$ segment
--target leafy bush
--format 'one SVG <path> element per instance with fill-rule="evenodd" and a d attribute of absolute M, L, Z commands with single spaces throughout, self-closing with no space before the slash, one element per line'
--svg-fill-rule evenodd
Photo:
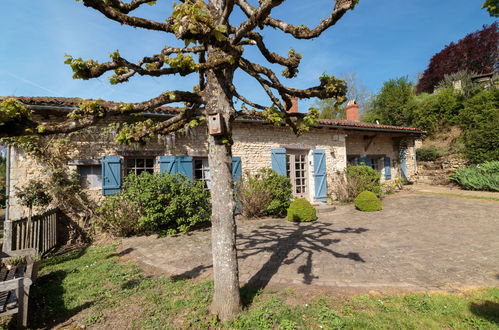
<path fill-rule="evenodd" d="M 102 230 L 118 237 L 127 237 L 144 232 L 144 229 L 139 225 L 139 221 L 141 214 L 139 208 L 132 204 L 124 194 L 109 195 L 98 210 L 98 217 L 95 218 L 93 224 Z"/>
<path fill-rule="evenodd" d="M 287 210 L 289 206 L 292 195 L 292 190 L 290 180 L 286 176 L 280 175 L 276 172 L 267 168 L 262 168 L 254 174 L 246 174 L 239 188 L 239 194 L 243 209 L 243 215 L 250 217 L 256 217 L 264 215 L 279 216 L 285 216 Z"/>
<path fill-rule="evenodd" d="M 355 206 L 358 210 L 366 212 L 380 211 L 382 208 L 381 200 L 373 193 L 369 191 L 362 191 L 354 200 Z"/>
<path fill-rule="evenodd" d="M 117 234 L 127 234 L 147 232 L 153 232 L 170 235 L 175 233 L 188 231 L 198 224 L 210 220 L 210 203 L 209 192 L 204 189 L 204 183 L 189 180 L 186 176 L 179 174 L 172 175 L 164 174 L 152 174 L 144 172 L 140 176 L 132 175 L 127 176 L 120 194 L 108 198 L 100 209 L 101 227 Z M 111 219 L 111 223 L 105 224 L 106 219 Z M 133 219 L 137 219 L 137 225 L 133 224 Z"/>
<path fill-rule="evenodd" d="M 451 181 L 455 182 L 464 189 L 469 190 L 499 191 L 499 161 L 495 161 L 491 162 L 487 162 L 480 165 L 475 165 L 462 169 L 457 170 L 455 174 L 451 176 Z"/>
<path fill-rule="evenodd" d="M 430 147 L 428 148 L 420 148 L 416 150 L 416 157 L 418 161 L 434 161 L 439 158 L 443 155 L 443 150 L 439 148 L 434 147 Z"/>
<path fill-rule="evenodd" d="M 495 161 L 499 160 L 499 125 L 497 124 L 499 121 L 499 89 L 493 88 L 488 91 L 482 91 L 464 103 L 464 107 L 460 114 L 460 125 L 463 130 L 462 140 L 464 144 L 464 148 L 463 152 L 467 159 L 476 164 L 482 163 L 488 161 Z"/>
<path fill-rule="evenodd" d="M 347 179 L 351 192 L 351 196 L 355 197 L 361 192 L 366 190 L 372 192 L 378 196 L 382 196 L 382 191 L 380 181 L 381 175 L 382 174 L 369 167 L 364 165 L 358 166 L 348 166 L 346 171 L 346 175 Z"/>
<path fill-rule="evenodd" d="M 443 127 L 455 124 L 458 122 L 458 115 L 463 106 L 463 94 L 451 88 L 445 88 L 434 94 L 422 94 L 413 98 L 412 103 L 412 121 L 411 125 L 424 130 L 430 134 L 434 133 Z"/>
<path fill-rule="evenodd" d="M 295 222 L 306 222 L 313 221 L 317 219 L 316 211 L 314 207 L 306 199 L 302 198 L 298 198 L 291 203 L 287 211 L 287 220 Z"/>
<path fill-rule="evenodd" d="M 371 168 L 364 165 L 357 166 L 348 166 L 344 173 L 338 172 L 337 178 L 335 178 L 335 184 L 333 193 L 339 201 L 346 202 L 350 202 L 359 195 L 359 193 L 365 190 L 371 191 L 378 196 L 382 196 L 383 192 L 381 183 L 380 182 L 381 174 Z"/>

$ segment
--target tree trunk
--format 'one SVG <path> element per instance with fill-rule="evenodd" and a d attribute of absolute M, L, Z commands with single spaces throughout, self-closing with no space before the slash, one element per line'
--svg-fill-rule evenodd
<path fill-rule="evenodd" d="M 206 87 L 204 96 L 206 103 L 206 114 L 221 113 L 225 126 L 225 134 L 218 136 L 208 136 L 210 173 L 212 182 L 211 193 L 212 215 L 212 247 L 213 263 L 214 293 L 211 311 L 222 320 L 232 319 L 241 309 L 239 286 L 239 278 L 236 245 L 236 225 L 234 215 L 235 206 L 232 175 L 232 154 L 231 150 L 232 134 L 233 105 L 225 81 L 232 81 L 233 69 L 211 71 L 206 74 Z M 213 48 L 208 54 L 213 56 Z"/>

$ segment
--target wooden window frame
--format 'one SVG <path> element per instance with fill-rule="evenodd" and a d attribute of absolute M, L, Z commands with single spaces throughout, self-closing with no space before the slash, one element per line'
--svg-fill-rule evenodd
<path fill-rule="evenodd" d="M 152 174 L 155 172 L 155 163 L 156 157 L 146 156 L 134 156 L 130 157 L 124 157 L 124 177 L 132 173 L 136 175 L 140 175 L 140 173 L 146 171 Z M 143 161 L 143 165 L 137 162 L 141 160 Z M 130 164 L 132 160 L 134 164 L 131 166 Z M 148 165 L 148 160 L 150 162 Z"/>
<path fill-rule="evenodd" d="M 193 180 L 196 181 L 202 181 L 204 184 L 206 190 L 210 190 L 211 184 L 211 175 L 207 180 L 206 176 L 206 172 L 210 172 L 210 168 L 207 157 L 193 157 L 192 161 L 193 171 Z M 201 168 L 196 168 L 197 164 L 199 164 L 200 161 L 201 163 Z M 205 160 L 208 165 L 206 167 L 204 166 L 204 162 Z M 201 176 L 198 175 L 200 172 Z"/>
<path fill-rule="evenodd" d="M 286 150 L 286 173 L 291 182 L 293 193 L 293 195 L 301 197 L 305 197 L 309 192 L 310 187 L 309 180 L 309 176 L 308 151 L 304 151 Z M 297 164 L 296 160 L 297 156 L 303 156 L 303 160 L 304 168 L 300 169 L 304 175 L 301 177 L 297 177 L 296 174 L 297 170 L 296 165 Z M 297 180 L 301 180 L 302 184 L 297 185 Z M 298 190 L 302 190 L 299 193 Z"/>

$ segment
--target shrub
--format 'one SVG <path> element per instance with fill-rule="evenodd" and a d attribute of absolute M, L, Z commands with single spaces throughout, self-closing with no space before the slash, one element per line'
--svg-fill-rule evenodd
<path fill-rule="evenodd" d="M 438 131 L 441 127 L 456 124 L 458 120 L 458 115 L 463 106 L 463 95 L 452 88 L 445 88 L 434 94 L 422 94 L 415 97 L 412 101 L 412 107 L 413 111 L 412 116 L 412 125 L 426 131 L 427 133 L 432 134 Z"/>
<path fill-rule="evenodd" d="M 380 182 L 381 174 L 373 169 L 364 165 L 358 166 L 348 166 L 346 172 L 346 176 L 350 192 L 350 196 L 355 197 L 361 192 L 366 190 L 372 192 L 378 196 L 382 196 L 382 191 Z"/>
<path fill-rule="evenodd" d="M 316 211 L 314 207 L 306 199 L 302 198 L 298 198 L 291 203 L 287 211 L 287 220 L 295 222 L 306 222 L 313 221 L 317 219 Z"/>
<path fill-rule="evenodd" d="M 145 231 L 139 226 L 139 219 L 141 215 L 140 209 L 134 205 L 122 194 L 118 194 L 116 195 L 108 196 L 101 206 L 98 210 L 98 217 L 95 218 L 93 224 L 105 232 L 107 232 L 115 236 L 122 237 L 128 237 Z"/>
<path fill-rule="evenodd" d="M 442 156 L 444 152 L 443 151 L 442 149 L 434 147 L 430 147 L 428 148 L 420 148 L 416 150 L 416 157 L 418 161 L 434 161 Z"/>
<path fill-rule="evenodd" d="M 127 176 L 120 194 L 108 198 L 109 201 L 104 203 L 100 210 L 101 223 L 105 222 L 105 218 L 114 219 L 112 224 L 103 224 L 100 228 L 111 230 L 117 233 L 127 234 L 149 232 L 153 232 L 170 235 L 175 233 L 188 231 L 198 224 L 210 220 L 210 207 L 209 192 L 204 189 L 204 183 L 189 180 L 186 176 L 179 174 L 172 175 L 164 174 L 151 174 L 144 171 L 140 176 L 132 175 Z M 133 224 L 132 218 L 137 220 L 137 225 Z M 119 229 L 111 229 L 111 226 L 121 227 Z M 130 219 L 126 219 L 129 215 Z"/>
<path fill-rule="evenodd" d="M 499 161 L 499 125 L 497 124 L 499 121 L 499 89 L 493 88 L 489 91 L 483 91 L 475 95 L 464 103 L 464 108 L 460 114 L 460 125 L 463 131 L 462 139 L 464 144 L 464 156 L 474 164 L 478 164 L 489 161 Z"/>
<path fill-rule="evenodd" d="M 375 194 L 369 191 L 362 191 L 354 200 L 354 202 L 357 209 L 361 211 L 368 212 L 378 211 L 382 210 L 382 206 L 381 201 Z"/>
<path fill-rule="evenodd" d="M 499 161 L 495 161 L 491 162 L 487 162 L 480 165 L 475 165 L 462 169 L 457 170 L 455 174 L 451 176 L 451 181 L 455 182 L 464 189 L 469 190 L 499 191 Z"/>
<path fill-rule="evenodd" d="M 290 180 L 285 176 L 281 175 L 270 169 L 264 168 L 259 170 L 254 174 L 246 174 L 239 188 L 239 195 L 243 209 L 243 215 L 250 217 L 256 217 L 265 215 L 278 216 L 285 216 L 287 208 L 288 209 L 292 195 L 292 190 Z"/>

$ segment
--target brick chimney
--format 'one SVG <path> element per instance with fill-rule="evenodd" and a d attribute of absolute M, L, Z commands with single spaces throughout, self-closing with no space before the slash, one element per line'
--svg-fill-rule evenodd
<path fill-rule="evenodd" d="M 292 104 L 291 108 L 286 112 L 290 113 L 298 113 L 298 97 L 291 97 Z"/>
<path fill-rule="evenodd" d="M 359 107 L 355 100 L 350 100 L 352 101 L 349 101 L 346 107 L 346 120 L 353 121 L 359 121 Z"/>

